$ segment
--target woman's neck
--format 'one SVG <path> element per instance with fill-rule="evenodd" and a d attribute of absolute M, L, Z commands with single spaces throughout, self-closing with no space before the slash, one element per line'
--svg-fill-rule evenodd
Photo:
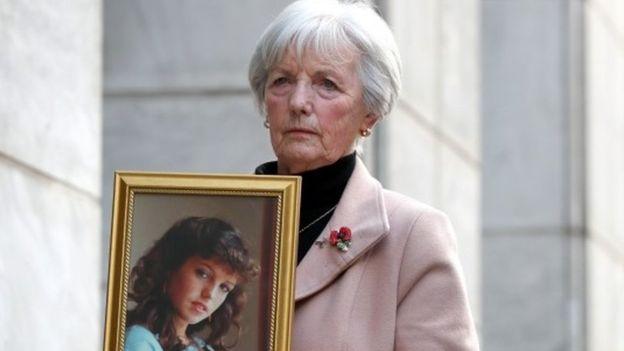
<path fill-rule="evenodd" d="M 299 159 L 287 160 L 278 160 L 277 165 L 277 174 L 284 175 L 300 175 L 304 173 L 327 167 L 332 165 L 336 163 L 340 160 L 350 155 L 354 154 L 355 148 L 353 147 L 344 154 L 337 159 L 329 160 L 322 159 L 320 160 L 307 161 Z"/>
<path fill-rule="evenodd" d="M 189 339 L 187 335 L 186 336 L 186 332 L 188 325 L 188 323 L 176 315 L 172 318 L 173 325 L 176 335 L 181 342 L 185 345 L 189 345 Z"/>

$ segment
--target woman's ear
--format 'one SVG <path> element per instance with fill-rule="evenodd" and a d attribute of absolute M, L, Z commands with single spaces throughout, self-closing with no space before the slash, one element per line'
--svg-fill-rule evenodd
<path fill-rule="evenodd" d="M 364 118 L 360 127 L 360 131 L 367 130 L 372 130 L 374 126 L 380 118 L 375 114 L 371 113 L 368 113 Z"/>

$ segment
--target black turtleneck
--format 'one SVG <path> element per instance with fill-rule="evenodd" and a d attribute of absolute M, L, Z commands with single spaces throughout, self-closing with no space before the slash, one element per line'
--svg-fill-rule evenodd
<path fill-rule="evenodd" d="M 336 206 L 340 199 L 348 181 L 355 167 L 356 157 L 355 153 L 352 153 L 327 166 L 297 174 L 302 177 L 302 184 L 300 214 L 298 249 L 298 263 L 302 260 L 328 222 L 333 213 L 332 207 Z M 260 165 L 254 173 L 258 174 L 277 175 L 277 162 L 273 161 Z M 326 215 L 322 215 L 329 211 Z"/>

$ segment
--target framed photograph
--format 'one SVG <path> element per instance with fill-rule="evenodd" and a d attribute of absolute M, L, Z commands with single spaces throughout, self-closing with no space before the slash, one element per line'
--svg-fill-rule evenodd
<path fill-rule="evenodd" d="M 300 177 L 285 176 L 188 174 L 130 172 L 115 172 L 104 344 L 104 351 L 169 350 L 202 350 L 289 351 L 292 324 L 300 186 Z"/>

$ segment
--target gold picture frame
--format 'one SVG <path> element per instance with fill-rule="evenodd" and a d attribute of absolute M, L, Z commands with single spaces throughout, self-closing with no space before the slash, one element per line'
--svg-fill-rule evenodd
<path fill-rule="evenodd" d="M 115 176 L 110 245 L 110 252 L 104 338 L 104 351 L 117 351 L 124 350 L 127 316 L 129 306 L 137 302 L 128 300 L 131 272 L 140 257 L 175 223 L 184 218 L 198 216 L 222 219 L 238 230 L 244 242 L 248 244 L 250 255 L 259 265 L 259 275 L 254 279 L 255 285 L 248 283 L 249 302 L 242 318 L 242 336 L 233 350 L 289 351 L 294 303 L 294 275 L 295 271 L 300 191 L 300 177 L 288 176 L 123 172 L 116 172 Z"/>

